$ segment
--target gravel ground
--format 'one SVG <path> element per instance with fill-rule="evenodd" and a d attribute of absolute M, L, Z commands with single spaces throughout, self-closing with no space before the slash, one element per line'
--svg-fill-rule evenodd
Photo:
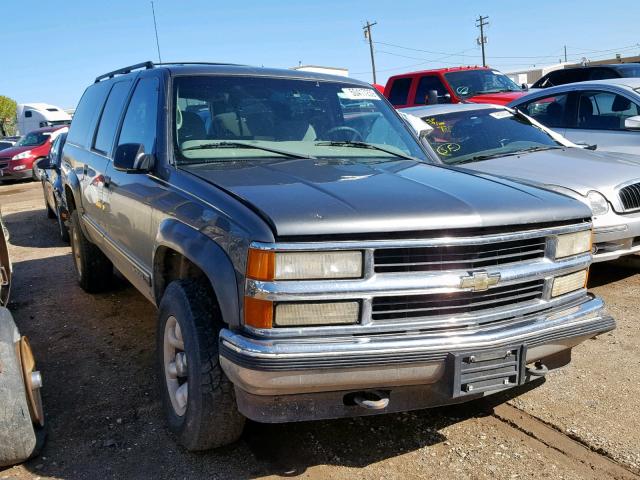
<path fill-rule="evenodd" d="M 39 184 L 0 185 L 0 203 L 11 234 L 14 280 L 10 307 L 21 330 L 30 337 L 45 380 L 44 399 L 50 436 L 42 455 L 22 465 L 0 471 L 0 479 L 67 478 L 277 478 L 282 476 L 317 479 L 446 478 L 472 479 L 551 478 L 638 478 L 631 474 L 603 471 L 566 453 L 563 449 L 539 440 L 493 415 L 491 408 L 476 404 L 395 415 L 282 425 L 249 424 L 241 440 L 232 446 L 201 454 L 189 454 L 175 444 L 163 423 L 154 374 L 155 309 L 123 279 L 117 280 L 111 293 L 90 296 L 76 285 L 69 247 L 57 239 L 55 222 L 46 219 Z M 638 395 L 638 313 L 634 310 L 640 278 L 633 269 L 595 268 L 591 280 L 597 292 L 605 297 L 619 323 L 618 330 L 576 348 L 572 365 L 553 375 L 544 385 L 515 399 L 511 403 L 637 471 L 640 446 Z"/>

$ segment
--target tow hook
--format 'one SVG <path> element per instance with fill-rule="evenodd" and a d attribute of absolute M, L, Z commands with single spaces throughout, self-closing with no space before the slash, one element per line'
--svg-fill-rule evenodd
<path fill-rule="evenodd" d="M 548 367 L 547 367 L 539 361 L 535 362 L 534 367 L 526 367 L 526 371 L 529 376 L 538 377 L 543 377 L 549 372 Z"/>
<path fill-rule="evenodd" d="M 363 408 L 371 410 L 383 410 L 388 406 L 389 402 L 389 396 L 379 391 L 363 391 L 365 392 L 360 392 L 353 397 L 353 401 L 358 405 Z"/>

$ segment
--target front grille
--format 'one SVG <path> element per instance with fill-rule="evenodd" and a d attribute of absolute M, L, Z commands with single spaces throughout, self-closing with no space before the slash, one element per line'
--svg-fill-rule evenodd
<path fill-rule="evenodd" d="M 440 316 L 447 316 L 490 309 L 538 300 L 542 298 L 544 287 L 544 280 L 538 280 L 494 288 L 480 292 L 460 292 L 418 295 L 377 297 L 372 300 L 372 321 L 386 320 L 420 318 Z"/>
<path fill-rule="evenodd" d="M 640 208 L 640 183 L 629 185 L 619 190 L 619 194 L 622 204 L 625 210 L 634 210 Z"/>
<path fill-rule="evenodd" d="M 10 159 L 6 158 L 0 158 L 0 169 L 3 169 L 7 167 L 9 163 Z"/>
<path fill-rule="evenodd" d="M 413 272 L 418 271 L 439 271 L 461 269 L 467 270 L 471 269 L 501 265 L 545 257 L 545 237 L 537 237 L 528 239 L 479 245 L 447 246 L 400 248 L 385 248 L 377 249 L 374 254 L 374 267 L 376 273 Z"/>

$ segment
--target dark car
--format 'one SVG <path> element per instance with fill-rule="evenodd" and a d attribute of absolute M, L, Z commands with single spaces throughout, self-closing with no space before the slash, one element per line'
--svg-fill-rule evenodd
<path fill-rule="evenodd" d="M 601 80 L 628 77 L 640 77 L 640 63 L 628 63 L 624 64 L 608 64 L 589 66 L 581 66 L 557 70 L 550 72 L 542 77 L 533 84 L 531 88 L 544 88 L 578 82 L 594 80 Z"/>
<path fill-rule="evenodd" d="M 37 162 L 37 167 L 40 172 L 39 176 L 42 184 L 45 204 L 48 218 L 57 220 L 60 236 L 63 241 L 69 242 L 69 235 L 66 223 L 68 219 L 68 213 L 64 191 L 64 187 L 61 176 L 61 153 L 66 140 L 67 133 L 66 132 L 59 135 L 53 142 L 50 153 L 47 157 Z"/>
<path fill-rule="evenodd" d="M 2 150 L 13 147 L 14 146 L 16 142 L 15 140 L 10 140 L 5 138 L 1 138 L 3 139 L 0 139 L 0 150 Z"/>
<path fill-rule="evenodd" d="M 167 423 L 181 444 L 194 451 L 229 444 L 240 437 L 246 417 L 260 422 L 286 422 L 402 411 L 470 400 L 525 383 L 569 362 L 572 347 L 616 325 L 599 300 L 584 289 L 591 258 L 591 212 L 585 204 L 557 193 L 458 169 L 430 164 L 429 153 L 398 113 L 372 85 L 353 79 L 305 72 L 232 65 L 153 64 L 149 62 L 102 75 L 84 92 L 70 127 L 61 164 L 71 221 L 71 246 L 79 285 L 89 293 L 107 289 L 114 266 L 159 309 L 156 336 L 157 370 Z"/>

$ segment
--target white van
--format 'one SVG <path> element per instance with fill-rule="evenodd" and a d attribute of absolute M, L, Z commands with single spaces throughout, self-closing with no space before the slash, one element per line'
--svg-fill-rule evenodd
<path fill-rule="evenodd" d="M 18 104 L 16 114 L 16 123 L 19 135 L 24 135 L 39 128 L 59 125 L 70 124 L 71 120 L 71 116 L 59 107 L 43 103 L 29 103 L 27 104 Z"/>

